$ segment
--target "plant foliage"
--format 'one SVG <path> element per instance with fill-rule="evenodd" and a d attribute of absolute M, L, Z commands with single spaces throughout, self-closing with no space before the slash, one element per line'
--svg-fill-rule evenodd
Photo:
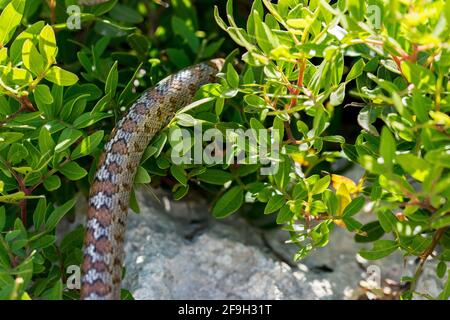
<path fill-rule="evenodd" d="M 205 85 L 197 93 L 195 102 L 179 112 L 170 124 L 155 137 L 146 150 L 136 177 L 135 185 L 171 186 L 175 200 L 182 199 L 192 188 L 204 190 L 212 200 L 212 214 L 217 218 L 225 218 L 238 211 L 255 224 L 278 225 L 285 229 L 299 249 L 294 259 L 300 259 L 333 240 L 332 229 L 339 227 L 354 233 L 356 242 L 369 243 L 359 253 L 366 260 L 377 260 L 396 252 L 420 258 L 414 276 L 401 279 L 410 285 L 401 298 L 412 299 L 424 264 L 430 258 L 437 260 L 436 276 L 448 279 L 443 291 L 438 298 L 449 299 L 450 289 L 447 262 L 450 258 L 450 97 L 450 2 L 422 0 L 403 1 L 317 0 L 254 0 L 247 9 L 243 3 L 224 2 L 219 9 L 210 1 L 172 0 L 168 8 L 160 1 L 112 0 L 94 6 L 78 7 L 79 13 L 67 10 L 78 1 L 2 0 L 0 7 L 0 299 L 77 299 L 78 292 L 68 287 L 70 276 L 66 268 L 81 265 L 83 230 L 81 224 L 68 232 L 64 222 L 74 218 L 76 203 L 87 195 L 98 157 L 116 121 L 124 114 L 141 92 L 176 70 L 213 57 L 229 53 L 218 83 Z M 224 141 L 197 141 L 181 146 L 183 155 L 212 143 L 227 144 L 224 163 L 177 163 L 172 156 L 181 149 L 174 132 L 183 129 L 193 134 L 200 123 L 203 131 L 214 129 L 224 134 Z M 263 163 L 248 164 L 232 162 L 242 153 L 247 160 L 251 154 L 250 145 L 239 143 L 238 134 L 226 135 L 227 129 L 257 132 L 265 128 L 274 134 L 269 140 L 253 135 L 258 147 L 270 150 L 275 141 L 280 143 L 279 155 L 267 153 L 277 166 L 275 174 L 262 175 Z M 364 173 L 357 182 L 342 173 L 350 165 L 363 167 Z M 138 213 L 140 209 L 133 192 L 130 207 Z M 353 136 L 342 123 L 343 119 L 359 132 Z M 361 211 L 369 211 L 372 221 L 363 223 Z M 236 13 L 237 5 L 246 8 L 248 16 Z"/>

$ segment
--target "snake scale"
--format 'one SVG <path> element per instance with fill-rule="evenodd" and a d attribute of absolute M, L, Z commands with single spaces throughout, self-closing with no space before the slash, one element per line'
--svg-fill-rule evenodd
<path fill-rule="evenodd" d="M 123 250 L 125 230 L 129 200 L 135 175 L 141 158 L 146 147 L 150 141 L 173 117 L 177 109 L 182 107 L 189 103 L 200 86 L 216 80 L 216 75 L 223 66 L 224 59 L 215 59 L 208 62 L 201 63 L 183 70 L 162 80 L 153 88 L 144 93 L 129 110 L 125 117 L 120 120 L 112 132 L 111 137 L 98 161 L 98 167 L 90 190 L 89 201 L 88 218 L 84 243 L 84 254 L 82 268 L 82 276 L 81 299 L 119 299 L 123 260 L 124 254 Z M 90 6 L 107 2 L 109 0 L 78 0 L 78 4 Z"/>
<path fill-rule="evenodd" d="M 150 141 L 174 116 L 177 109 L 183 107 L 189 103 L 200 86 L 216 81 L 216 75 L 223 66 L 224 59 L 215 59 L 208 62 L 203 62 L 180 71 L 162 80 L 153 88 L 145 92 L 134 104 L 113 130 L 109 142 L 105 143 L 104 151 L 99 159 L 96 173 L 90 190 L 88 216 L 84 245 L 84 255 L 82 267 L 82 276 L 81 299 L 119 299 L 122 272 L 124 236 L 129 200 L 135 175 L 141 158 L 146 147 Z"/>

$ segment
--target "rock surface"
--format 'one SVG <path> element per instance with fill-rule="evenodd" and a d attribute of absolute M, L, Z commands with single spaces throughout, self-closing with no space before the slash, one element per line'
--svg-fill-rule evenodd
<path fill-rule="evenodd" d="M 197 198 L 186 201 L 176 202 L 170 200 L 166 194 L 158 192 L 159 203 L 150 193 L 139 192 L 138 197 L 141 208 L 141 215 L 130 213 L 125 249 L 126 253 L 126 274 L 123 286 L 129 289 L 135 299 L 351 299 L 380 297 L 389 298 L 397 297 L 398 288 L 397 284 L 402 274 L 411 274 L 413 261 L 408 261 L 405 268 L 401 254 L 393 255 L 375 263 L 357 259 L 358 248 L 353 241 L 352 235 L 337 227 L 328 246 L 316 251 L 299 263 L 293 263 L 292 258 L 296 250 L 296 246 L 285 244 L 286 232 L 278 230 L 265 231 L 252 227 L 244 220 L 234 216 L 219 221 L 212 218 L 205 203 Z M 434 266 L 430 263 L 424 270 L 423 278 L 419 284 L 419 290 L 436 296 L 443 284 L 435 279 Z M 370 278 L 374 280 L 379 273 L 381 286 L 385 290 L 365 290 L 366 282 L 362 281 L 368 277 L 367 267 L 377 273 Z"/>

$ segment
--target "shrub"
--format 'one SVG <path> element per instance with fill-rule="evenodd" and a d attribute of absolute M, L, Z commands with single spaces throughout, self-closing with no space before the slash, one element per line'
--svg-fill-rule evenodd
<path fill-rule="evenodd" d="M 216 20 L 235 42 L 247 50 L 242 57 L 246 64 L 241 86 L 234 93 L 243 95 L 244 109 L 250 119 L 249 126 L 284 129 L 281 169 L 278 174 L 259 183 L 239 184 L 242 189 L 252 194 L 258 201 L 267 202 L 264 213 L 277 212 L 277 219 L 291 234 L 291 241 L 299 245 L 300 249 L 295 258 L 302 258 L 314 248 L 326 245 L 330 240 L 330 232 L 336 224 L 356 233 L 355 240 L 359 242 L 373 242 L 372 248 L 360 250 L 359 255 L 368 260 L 380 259 L 400 249 L 405 256 L 417 256 L 420 261 L 414 276 L 401 279 L 409 285 L 402 298 L 412 298 L 425 261 L 431 256 L 438 261 L 436 275 L 441 278 L 445 276 L 450 250 L 449 224 L 450 146 L 449 56 L 450 4 L 444 1 L 338 1 L 333 6 L 324 1 L 280 1 L 276 4 L 266 0 L 255 0 L 245 29 L 237 26 L 233 19 L 233 3 L 228 1 L 227 12 L 228 24 L 222 20 L 216 10 Z M 328 134 L 336 107 L 341 107 L 346 100 L 349 107 L 360 108 L 357 120 L 362 129 L 354 144 L 345 143 L 343 137 Z M 321 163 L 334 161 L 340 155 L 364 168 L 366 172 L 358 183 L 340 175 L 324 173 L 320 176 Z M 364 225 L 355 216 L 368 202 L 375 220 Z M 342 153 L 330 152 L 330 143 L 340 143 Z M 448 299 L 450 293 L 448 281 L 439 298 Z M 230 67 L 227 71 L 228 86 L 232 86 L 233 71 Z"/>
<path fill-rule="evenodd" d="M 213 32 L 197 32 L 198 24 L 197 13 L 189 1 L 174 1 L 168 10 L 155 3 L 132 1 L 126 5 L 119 4 L 117 0 L 91 7 L 81 7 L 81 14 L 77 14 L 76 0 L 57 1 L 13 0 L 0 2 L 0 158 L 0 299 L 26 299 L 33 298 L 56 299 L 74 299 L 79 296 L 77 290 L 68 290 L 65 284 L 74 271 L 68 267 L 81 265 L 84 229 L 81 225 L 57 237 L 56 229 L 64 217 L 73 219 L 77 193 L 87 196 L 90 180 L 95 172 L 96 160 L 108 135 L 115 123 L 143 90 L 150 87 L 172 71 L 211 57 L 224 42 Z M 141 169 L 136 183 L 147 183 L 148 174 Z M 76 18 L 80 18 L 82 29 L 69 29 L 77 26 Z M 204 24 L 208 31 L 213 20 Z M 212 16 L 212 6 L 210 11 L 201 14 Z M 152 37 L 145 34 L 140 30 L 148 30 Z M 160 16 L 153 17 L 159 10 Z"/>
<path fill-rule="evenodd" d="M 276 3 L 254 0 L 245 27 L 233 11 L 233 1 L 227 1 L 225 22 L 210 0 L 198 11 L 188 0 L 172 1 L 168 10 L 155 3 L 132 1 L 120 4 L 115 0 L 91 7 L 82 7 L 82 14 L 67 17 L 66 10 L 76 0 L 67 0 L 63 3 L 14 0 L 1 2 L 0 29 L 0 261 L 0 298 L 19 299 L 35 298 L 74 299 L 79 295 L 66 287 L 68 265 L 80 265 L 83 228 L 79 226 L 57 239 L 55 230 L 63 219 L 73 215 L 77 192 L 86 196 L 100 151 L 114 124 L 142 91 L 173 71 L 217 55 L 220 48 L 229 53 L 218 83 L 206 85 L 197 92 L 196 102 L 181 110 L 170 124 L 156 136 L 147 148 L 134 185 L 165 184 L 168 179 L 175 199 L 182 199 L 191 188 L 201 188 L 212 200 L 212 214 L 220 219 L 239 211 L 255 224 L 269 214 L 270 224 L 277 224 L 290 233 L 290 241 L 300 246 L 295 260 L 333 241 L 332 230 L 337 226 L 354 233 L 356 242 L 373 242 L 372 247 L 361 250 L 360 255 L 369 260 L 379 259 L 400 250 L 404 255 L 419 257 L 419 264 L 413 277 L 401 279 L 410 285 L 401 297 L 411 299 L 424 264 L 429 257 L 438 260 L 436 275 L 444 278 L 450 256 L 449 217 L 449 129 L 450 5 L 444 1 L 369 1 L 349 0 L 330 3 L 323 1 L 281 0 Z M 207 163 L 180 163 L 177 158 L 199 149 L 219 150 L 226 143 L 225 153 L 211 153 Z M 193 135 L 201 123 L 201 133 L 217 132 L 217 136 L 204 140 L 180 140 L 179 131 Z M 366 173 L 356 182 L 340 173 L 351 164 L 363 167 Z M 361 128 L 356 138 L 347 132 L 339 121 L 352 115 Z M 269 176 L 261 172 L 269 166 L 260 162 L 250 163 L 253 159 L 273 161 L 277 170 Z M 371 222 L 363 224 L 357 215 L 365 205 L 370 207 Z M 447 283 L 439 298 L 449 299 L 450 285 L 447 274 Z M 81 18 L 82 30 L 72 30 L 73 18 Z M 235 64 L 239 53 L 234 44 L 243 48 L 242 62 Z M 268 150 L 256 159 L 252 148 Z M 140 209 L 133 196 L 130 205 L 135 212 Z M 270 137 L 258 136 L 258 132 L 267 129 Z M 218 27 L 225 31 L 227 38 L 218 35 Z M 238 139 L 248 133 L 247 140 Z"/>

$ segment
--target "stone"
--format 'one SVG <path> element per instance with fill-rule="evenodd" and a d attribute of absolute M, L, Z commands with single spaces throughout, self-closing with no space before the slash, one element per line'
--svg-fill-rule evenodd
<path fill-rule="evenodd" d="M 336 226 L 328 246 L 313 252 L 305 259 L 295 264 L 292 259 L 297 247 L 286 243 L 287 233 L 279 229 L 265 231 L 249 225 L 245 220 L 234 215 L 222 220 L 215 220 L 209 212 L 207 203 L 198 196 L 190 195 L 187 200 L 177 202 L 170 200 L 170 195 L 157 190 L 156 194 L 137 192 L 141 208 L 141 214 L 130 213 L 125 248 L 126 275 L 123 284 L 133 295 L 135 299 L 360 299 L 377 298 L 390 299 L 397 298 L 401 288 L 399 281 L 402 274 L 411 274 L 415 263 L 411 259 L 405 264 L 399 252 L 377 262 L 369 262 L 356 255 L 361 246 L 354 243 L 352 234 Z M 442 281 L 436 279 L 434 269 L 435 263 L 426 264 L 423 276 L 418 286 L 419 290 L 437 296 L 442 287 Z M 373 288 L 376 283 L 381 285 L 379 289 Z"/>

